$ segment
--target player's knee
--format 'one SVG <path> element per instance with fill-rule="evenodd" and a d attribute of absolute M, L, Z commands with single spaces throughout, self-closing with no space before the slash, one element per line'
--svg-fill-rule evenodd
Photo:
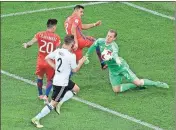
<path fill-rule="evenodd" d="M 133 82 L 136 86 L 142 86 L 144 83 L 142 79 L 138 79 Z"/>
<path fill-rule="evenodd" d="M 78 93 L 80 90 L 80 88 L 75 84 L 74 88 L 72 90 L 76 93 Z"/>
<path fill-rule="evenodd" d="M 50 101 L 52 102 L 48 103 L 52 106 L 53 106 L 54 109 L 57 105 L 57 102 L 53 100 Z"/>
<path fill-rule="evenodd" d="M 120 86 L 117 86 L 113 87 L 113 92 L 118 93 L 120 92 Z"/>
<path fill-rule="evenodd" d="M 39 79 L 43 79 L 43 76 L 37 75 L 38 80 Z"/>

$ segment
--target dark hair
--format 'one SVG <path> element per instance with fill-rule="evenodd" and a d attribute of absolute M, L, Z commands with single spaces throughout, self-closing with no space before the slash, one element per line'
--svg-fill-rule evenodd
<path fill-rule="evenodd" d="M 48 19 L 47 23 L 47 27 L 50 28 L 56 25 L 57 25 L 57 20 L 55 19 Z"/>
<path fill-rule="evenodd" d="M 76 5 L 74 8 L 74 11 L 76 9 L 80 9 L 80 8 L 84 9 L 84 6 L 80 5 Z"/>
<path fill-rule="evenodd" d="M 74 35 L 66 35 L 64 39 L 64 44 L 68 45 L 72 43 L 73 41 L 74 43 Z"/>
<path fill-rule="evenodd" d="M 114 37 L 117 37 L 117 32 L 115 30 L 111 29 L 110 28 L 109 32 L 114 33 Z"/>

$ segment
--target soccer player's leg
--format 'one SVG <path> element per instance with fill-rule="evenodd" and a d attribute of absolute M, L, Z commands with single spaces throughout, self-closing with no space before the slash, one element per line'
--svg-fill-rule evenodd
<path fill-rule="evenodd" d="M 49 102 L 48 97 L 50 92 L 52 88 L 52 79 L 54 75 L 54 69 L 48 65 L 44 68 L 47 68 L 45 69 L 46 71 L 47 85 L 46 86 L 45 95 L 43 99 L 44 100 L 44 104 L 50 103 Z"/>
<path fill-rule="evenodd" d="M 40 111 L 42 112 L 39 112 L 33 119 L 32 117 L 32 122 L 37 128 L 41 128 L 44 126 L 40 124 L 40 119 L 44 117 L 50 113 L 56 106 L 58 103 L 59 101 L 60 103 L 60 99 L 63 98 L 64 94 L 66 93 L 66 89 L 65 88 L 67 87 L 57 86 L 53 85 L 53 90 L 52 99 L 50 103 L 49 104 L 45 104 L 47 105 Z"/>
<path fill-rule="evenodd" d="M 42 112 L 40 112 L 33 118 L 31 119 L 33 120 L 31 120 L 34 125 L 38 128 L 42 128 L 44 126 L 40 124 L 40 119 L 44 117 L 50 113 L 55 107 L 57 104 L 57 102 L 53 100 L 48 104 L 46 104 L 46 106 L 40 111 Z"/>
<path fill-rule="evenodd" d="M 72 52 L 76 55 L 76 62 L 78 63 L 79 60 L 83 57 L 83 53 L 81 48 L 79 48 L 75 51 Z"/>
<path fill-rule="evenodd" d="M 61 100 L 56 107 L 56 111 L 59 115 L 60 113 L 60 109 L 63 103 L 67 101 L 79 92 L 80 88 L 71 80 L 70 79 L 67 87 L 67 90 L 64 96 Z"/>
<path fill-rule="evenodd" d="M 138 77 L 130 70 L 128 64 L 126 68 L 122 73 L 122 74 L 126 79 L 126 80 L 130 82 L 131 83 L 121 85 L 124 87 L 124 89 L 122 88 L 123 89 L 122 92 L 123 90 L 126 91 L 125 89 L 126 86 L 126 89 L 130 88 L 128 89 L 135 88 L 135 90 L 140 90 L 145 89 L 145 88 Z"/>
<path fill-rule="evenodd" d="M 123 75 L 127 78 L 125 79 L 128 79 L 129 80 L 137 86 L 141 87 L 140 88 L 145 86 L 149 87 L 150 86 L 154 86 L 164 88 L 169 88 L 169 86 L 165 83 L 159 81 L 155 81 L 157 82 L 147 79 L 139 79 L 129 68 L 126 70 L 126 74 Z"/>
<path fill-rule="evenodd" d="M 36 70 L 35 74 L 37 75 L 37 81 L 38 95 L 39 99 L 43 99 L 43 89 L 42 91 L 43 81 L 44 71 L 41 65 L 37 64 Z"/>
<path fill-rule="evenodd" d="M 124 76 L 124 74 L 120 73 L 122 74 L 116 74 L 116 72 L 112 72 L 108 74 L 110 75 L 109 76 L 112 87 L 114 92 L 117 93 L 126 91 L 130 89 L 138 87 L 134 84 L 132 83 L 130 83 L 120 84 L 122 83 L 122 79 Z"/>
<path fill-rule="evenodd" d="M 166 83 L 158 81 L 154 81 L 147 79 L 139 79 L 141 83 L 143 86 L 147 86 L 148 87 L 153 86 L 161 88 L 169 88 L 169 85 Z"/>
<path fill-rule="evenodd" d="M 41 125 L 39 120 L 35 117 L 31 119 L 32 123 L 38 128 L 43 128 L 43 125 Z"/>

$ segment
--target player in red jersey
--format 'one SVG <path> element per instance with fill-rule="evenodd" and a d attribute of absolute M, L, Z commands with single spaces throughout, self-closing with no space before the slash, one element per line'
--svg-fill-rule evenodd
<path fill-rule="evenodd" d="M 78 61 L 82 58 L 83 54 L 83 48 L 88 47 L 90 47 L 96 39 L 90 36 L 85 36 L 82 32 L 82 30 L 86 30 L 97 26 L 101 25 L 101 21 L 97 21 L 96 23 L 87 24 L 83 24 L 81 18 L 83 16 L 84 12 L 84 7 L 80 5 L 76 5 L 74 8 L 74 11 L 71 16 L 69 16 L 66 20 L 64 24 L 65 30 L 67 34 L 71 34 L 74 35 L 75 44 L 73 48 L 74 52 L 76 56 L 76 60 Z M 104 69 L 108 66 L 106 66 L 101 58 L 101 56 L 99 46 L 96 49 L 97 54 L 101 63 L 102 69 Z"/>
<path fill-rule="evenodd" d="M 65 30 L 67 34 L 71 34 L 74 35 L 75 45 L 74 43 L 73 52 L 74 52 L 76 56 L 76 60 L 77 62 L 82 58 L 83 54 L 83 48 L 88 47 L 88 48 L 93 44 L 96 39 L 90 36 L 85 36 L 82 32 L 82 30 L 86 30 L 97 26 L 101 25 L 101 21 L 97 21 L 96 23 L 87 24 L 83 24 L 81 18 L 83 15 L 84 11 L 84 7 L 80 5 L 76 5 L 74 8 L 74 11 L 72 15 L 67 18 L 64 24 Z M 63 103 L 71 98 L 80 91 L 79 90 L 78 88 L 77 90 L 67 91 L 63 98 L 62 99 L 58 104 L 56 107 L 56 111 L 59 115 L 60 113 L 60 108 Z M 100 61 L 102 69 L 106 69 L 107 67 L 107 66 L 101 58 L 101 55 L 99 46 L 96 47 L 96 52 Z"/>
<path fill-rule="evenodd" d="M 46 31 L 42 31 L 37 33 L 32 40 L 26 43 L 23 43 L 23 47 L 26 48 L 31 47 L 34 43 L 38 43 L 38 56 L 37 61 L 36 70 L 35 74 L 37 75 L 37 82 L 39 97 L 40 99 L 44 99 L 45 103 L 49 102 L 48 101 L 48 96 L 52 87 L 52 79 L 54 74 L 54 70 L 47 62 L 46 64 L 45 58 L 49 53 L 54 51 L 60 44 L 60 38 L 57 34 L 53 33 L 56 31 L 57 25 L 57 20 L 55 19 L 49 19 L 47 22 L 47 29 Z M 44 96 L 42 90 L 43 82 L 43 78 L 45 73 L 46 74 L 47 82 L 46 91 Z"/>

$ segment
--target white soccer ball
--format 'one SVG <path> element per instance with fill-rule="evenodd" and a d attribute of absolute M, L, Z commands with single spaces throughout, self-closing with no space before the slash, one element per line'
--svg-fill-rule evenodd
<path fill-rule="evenodd" d="M 101 56 L 102 60 L 107 61 L 111 60 L 112 58 L 112 51 L 106 49 L 105 48 L 101 54 Z"/>

